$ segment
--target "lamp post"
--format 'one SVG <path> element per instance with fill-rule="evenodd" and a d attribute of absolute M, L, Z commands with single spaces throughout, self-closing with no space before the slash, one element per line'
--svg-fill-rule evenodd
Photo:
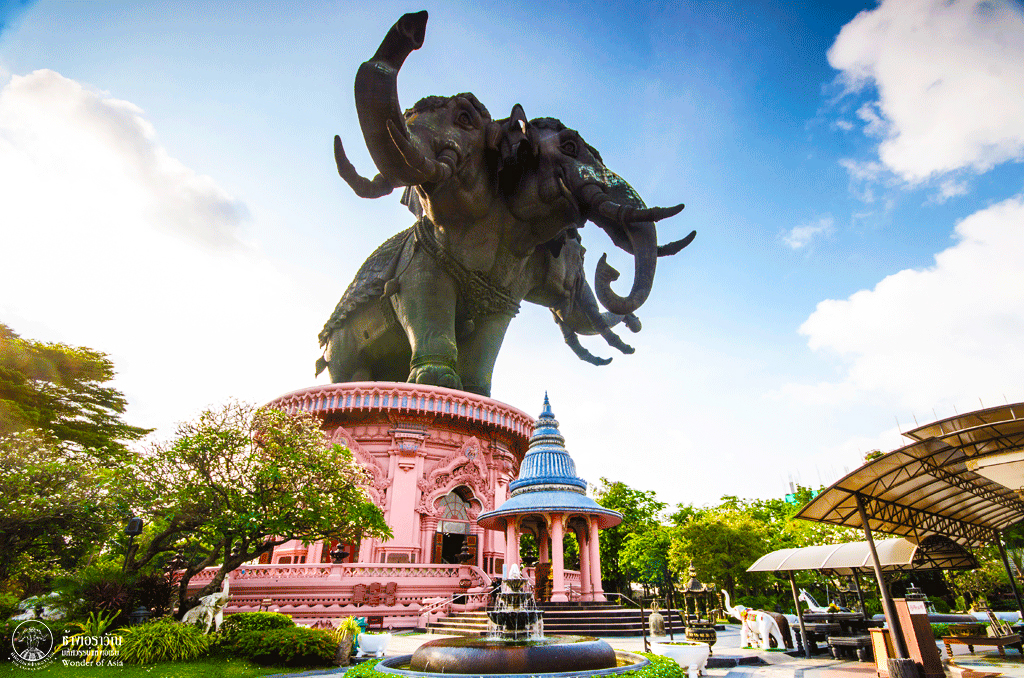
<path fill-rule="evenodd" d="M 134 542 L 134 538 L 142 533 L 143 529 L 143 521 L 140 517 L 132 515 L 129 519 L 128 523 L 125 529 L 125 533 L 129 538 L 128 546 L 126 550 L 124 562 L 122 569 L 122 573 L 126 572 L 128 562 L 138 547 Z"/>

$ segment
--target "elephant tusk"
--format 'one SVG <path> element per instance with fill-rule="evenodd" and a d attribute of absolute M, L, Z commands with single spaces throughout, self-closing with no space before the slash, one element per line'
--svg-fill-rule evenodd
<path fill-rule="evenodd" d="M 386 124 L 388 132 L 395 147 L 401 155 L 404 162 L 415 174 L 413 183 L 417 185 L 425 183 L 439 183 L 450 179 L 454 172 L 453 167 L 447 163 L 439 162 L 423 155 L 391 120 L 387 120 Z"/>

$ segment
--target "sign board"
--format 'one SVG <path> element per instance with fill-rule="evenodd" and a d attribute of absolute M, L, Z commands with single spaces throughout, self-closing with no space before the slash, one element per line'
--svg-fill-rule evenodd
<path fill-rule="evenodd" d="M 908 601 L 907 604 L 908 612 L 911 614 L 916 614 L 927 615 L 927 610 L 924 601 Z"/>

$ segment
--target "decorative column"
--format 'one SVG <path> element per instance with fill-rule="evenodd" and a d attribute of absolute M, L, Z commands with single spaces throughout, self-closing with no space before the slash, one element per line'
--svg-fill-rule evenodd
<path fill-rule="evenodd" d="M 419 562 L 424 563 L 431 563 L 433 555 L 433 542 L 439 520 L 436 517 L 424 514 L 420 520 L 421 528 L 420 536 L 421 540 L 421 556 Z"/>
<path fill-rule="evenodd" d="M 590 519 L 590 534 L 588 539 L 590 555 L 590 571 L 592 587 L 592 600 L 598 602 L 605 602 L 607 599 L 604 595 L 601 577 L 601 570 L 598 531 L 599 529 L 596 517 L 593 515 Z"/>
<path fill-rule="evenodd" d="M 516 563 L 517 557 L 516 551 L 517 537 L 515 523 L 515 517 L 510 517 L 507 519 L 505 532 L 506 536 L 505 543 L 505 553 L 504 558 L 506 566 L 510 566 Z"/>
<path fill-rule="evenodd" d="M 552 587 L 551 602 L 567 602 L 568 598 L 566 594 L 564 578 L 563 535 L 562 514 L 551 514 L 551 561 Z"/>
<path fill-rule="evenodd" d="M 550 535 L 545 525 L 540 525 L 538 528 L 537 544 L 538 552 L 538 562 L 549 562 L 550 558 L 549 541 Z"/>
<path fill-rule="evenodd" d="M 581 592 L 581 600 L 586 601 L 592 601 L 592 587 L 590 571 L 590 559 L 588 535 L 585 528 L 580 528 L 575 530 L 578 546 L 580 566 Z"/>
<path fill-rule="evenodd" d="M 475 565 L 481 569 L 484 570 L 484 541 L 485 531 L 477 525 L 474 520 L 471 524 L 471 534 L 476 536 L 476 544 Z"/>

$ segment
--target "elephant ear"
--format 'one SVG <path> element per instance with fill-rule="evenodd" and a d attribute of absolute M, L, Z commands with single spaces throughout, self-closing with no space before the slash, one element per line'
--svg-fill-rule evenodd
<path fill-rule="evenodd" d="M 646 208 L 646 204 L 639 195 L 625 180 L 602 164 L 598 164 L 594 171 L 596 177 L 604 186 L 606 194 L 615 202 L 621 205 L 642 209 Z M 627 234 L 625 226 L 617 221 L 593 214 L 590 219 L 600 226 L 608 235 L 615 245 L 629 253 L 634 254 L 632 243 Z"/>
<path fill-rule="evenodd" d="M 408 208 L 411 213 L 419 219 L 423 216 L 423 209 L 418 195 L 413 186 L 407 186 L 404 191 L 400 202 Z"/>

